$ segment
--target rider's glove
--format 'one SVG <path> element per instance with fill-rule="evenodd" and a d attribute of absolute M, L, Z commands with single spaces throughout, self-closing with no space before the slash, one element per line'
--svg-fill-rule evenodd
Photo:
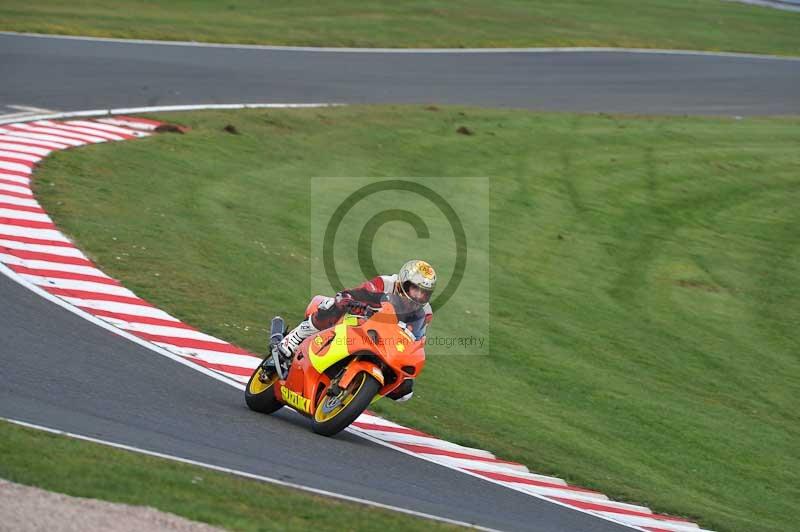
<path fill-rule="evenodd" d="M 361 314 L 368 308 L 368 304 L 356 300 L 350 293 L 344 291 L 336 294 L 335 301 L 335 305 L 338 310 L 342 312 L 349 312 L 355 314 Z"/>
<path fill-rule="evenodd" d="M 352 297 L 349 293 L 345 292 L 338 292 L 335 297 L 334 303 L 337 309 L 344 311 L 348 309 L 349 303 L 353 301 Z"/>

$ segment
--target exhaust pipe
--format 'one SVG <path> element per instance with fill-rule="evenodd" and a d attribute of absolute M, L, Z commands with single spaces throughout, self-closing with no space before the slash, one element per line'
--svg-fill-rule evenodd
<path fill-rule="evenodd" d="M 271 323 L 270 336 L 270 346 L 276 345 L 283 339 L 285 328 L 285 323 L 283 317 L 277 316 L 272 319 Z"/>
<path fill-rule="evenodd" d="M 282 317 L 276 316 L 271 320 L 270 338 L 269 347 L 274 367 L 280 380 L 285 380 L 286 376 L 284 373 L 280 363 L 280 359 L 277 346 L 283 338 L 285 329 L 285 323 Z"/>

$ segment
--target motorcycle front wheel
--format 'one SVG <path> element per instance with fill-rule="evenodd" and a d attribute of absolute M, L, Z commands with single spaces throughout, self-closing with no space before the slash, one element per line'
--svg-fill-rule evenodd
<path fill-rule="evenodd" d="M 266 414 L 270 414 L 280 409 L 284 405 L 276 399 L 275 394 L 274 385 L 278 379 L 277 372 L 259 366 L 255 369 L 248 382 L 245 391 L 245 400 L 248 407 L 254 411 Z"/>
<path fill-rule="evenodd" d="M 353 378 L 348 387 L 335 396 L 325 395 L 316 410 L 312 419 L 312 430 L 316 433 L 326 436 L 333 436 L 349 426 L 368 406 L 381 387 L 379 381 L 366 372 L 360 372 Z"/>

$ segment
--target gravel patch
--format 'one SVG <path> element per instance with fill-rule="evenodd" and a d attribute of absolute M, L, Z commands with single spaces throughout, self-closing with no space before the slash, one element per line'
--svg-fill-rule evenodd
<path fill-rule="evenodd" d="M 0 532 L 91 532 L 95 531 L 114 532 L 166 531 L 171 532 L 221 532 L 223 529 L 196 522 L 148 507 L 134 506 L 91 499 L 72 497 L 10 482 L 0 479 Z"/>

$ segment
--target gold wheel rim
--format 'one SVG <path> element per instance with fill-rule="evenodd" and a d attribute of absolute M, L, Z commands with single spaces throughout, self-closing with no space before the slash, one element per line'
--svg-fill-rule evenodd
<path fill-rule="evenodd" d="M 345 391 L 345 396 L 341 399 L 341 403 L 328 413 L 323 411 L 325 405 L 331 401 L 336 399 L 336 397 L 325 396 L 325 400 L 315 409 L 314 417 L 317 422 L 327 422 L 339 415 L 352 401 L 359 393 L 366 381 L 366 374 L 361 372 Z"/>
<path fill-rule="evenodd" d="M 262 393 L 271 387 L 276 382 L 278 377 L 277 374 L 272 374 L 265 383 L 261 380 L 261 376 L 263 373 L 263 369 L 258 368 L 255 373 L 248 386 L 248 390 L 250 394 L 255 395 Z"/>

